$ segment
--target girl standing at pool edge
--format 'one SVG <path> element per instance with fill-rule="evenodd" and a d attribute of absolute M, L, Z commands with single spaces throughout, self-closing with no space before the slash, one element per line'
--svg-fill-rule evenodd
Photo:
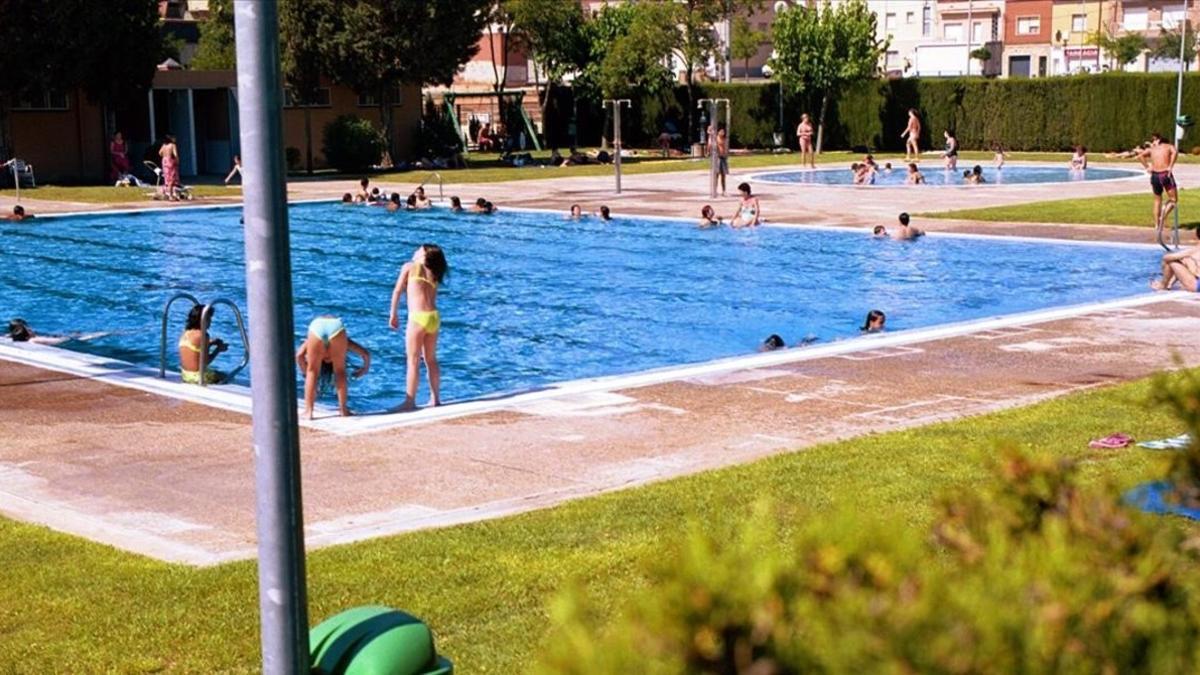
<path fill-rule="evenodd" d="M 419 379 L 419 361 L 423 359 L 426 365 L 431 396 L 430 406 L 440 406 L 440 370 L 436 355 L 437 340 L 440 327 L 440 316 L 436 306 L 437 291 L 449 269 L 443 250 L 435 244 L 422 244 L 414 253 L 412 261 L 403 265 L 392 294 L 390 309 L 389 326 L 394 330 L 399 328 L 398 307 L 401 296 L 406 294 L 408 303 L 408 320 L 406 330 L 406 350 L 407 362 L 406 385 L 406 399 L 399 409 L 403 411 L 415 409 L 415 397 Z"/>

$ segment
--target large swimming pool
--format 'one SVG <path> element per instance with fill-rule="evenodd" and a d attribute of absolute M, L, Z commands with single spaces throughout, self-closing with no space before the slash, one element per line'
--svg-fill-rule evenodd
<path fill-rule="evenodd" d="M 388 303 L 398 268 L 421 242 L 437 242 L 446 249 L 452 272 L 441 293 L 443 388 L 447 401 L 532 389 L 565 380 L 623 373 L 751 353 L 768 334 L 778 333 L 791 345 L 810 335 L 822 342 L 856 337 L 867 310 L 884 309 L 893 331 L 1057 306 L 1105 300 L 1144 293 L 1160 252 L 1145 248 L 932 236 L 913 243 L 876 240 L 864 232 L 778 227 L 702 230 L 685 221 L 637 218 L 566 220 L 559 214 L 505 211 L 493 216 L 455 215 L 443 209 L 393 214 L 379 208 L 304 203 L 290 209 L 297 330 L 320 312 L 343 316 L 351 336 L 375 354 L 370 375 L 351 384 L 351 399 L 360 410 L 388 408 L 403 399 L 404 351 L 402 335 L 387 328 Z M 176 290 L 187 290 L 205 300 L 225 296 L 246 307 L 240 209 L 182 209 L 140 214 L 96 214 L 0 224 L 0 320 L 21 316 L 42 333 L 111 331 L 107 337 L 66 346 L 138 364 L 157 366 L 162 303 Z M 237 344 L 230 311 L 218 308 L 213 333 Z M 169 345 L 177 339 L 185 309 L 181 304 L 172 319 Z M 215 365 L 228 367 L 239 359 L 237 346 Z M 171 369 L 177 368 L 174 346 L 169 347 Z"/>
<path fill-rule="evenodd" d="M 980 163 L 986 185 L 1042 184 L 1050 183 L 1126 179 L 1145 175 L 1140 171 L 1127 169 L 1094 167 L 1081 171 L 1073 171 L 1064 165 L 1051 166 L 1009 165 L 997 169 L 989 163 Z M 752 181 L 792 184 L 849 186 L 853 185 L 853 176 L 848 163 L 843 167 L 758 173 L 750 177 Z M 957 171 L 944 170 L 941 160 L 927 160 L 921 163 L 921 170 L 928 186 L 966 186 L 962 172 L 973 168 L 974 162 L 960 160 Z M 903 162 L 896 161 L 891 171 L 883 170 L 878 172 L 872 185 L 876 187 L 906 186 L 907 168 Z"/>

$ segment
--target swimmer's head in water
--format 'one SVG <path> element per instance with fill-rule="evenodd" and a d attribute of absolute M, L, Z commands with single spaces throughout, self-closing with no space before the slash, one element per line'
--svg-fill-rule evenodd
<path fill-rule="evenodd" d="M 582 209 L 581 205 L 577 204 L 572 204 L 570 208 L 570 215 L 573 217 L 580 217 L 582 214 Z"/>
<path fill-rule="evenodd" d="M 187 330 L 201 330 L 202 328 L 201 323 L 205 307 L 205 305 L 199 304 L 195 304 L 190 310 L 186 321 L 185 328 Z M 210 316 L 210 323 L 211 321 L 211 314 Z"/>
<path fill-rule="evenodd" d="M 751 196 L 751 187 L 749 183 L 744 182 L 739 184 L 737 189 L 745 196 Z"/>
<path fill-rule="evenodd" d="M 15 318 L 10 321 L 8 327 L 8 332 L 11 339 L 15 342 L 24 342 L 28 341 L 35 336 L 34 332 L 24 320 L 20 318 Z"/>
<path fill-rule="evenodd" d="M 710 205 L 706 205 L 702 207 L 701 214 L 702 218 L 709 219 L 714 219 L 715 213 L 714 208 Z"/>
<path fill-rule="evenodd" d="M 916 173 L 918 172 L 918 168 L 916 164 L 914 163 L 909 163 L 908 165 L 908 169 L 910 173 Z"/>
<path fill-rule="evenodd" d="M 342 203 L 353 203 L 353 196 L 349 193 L 344 193 L 341 199 Z"/>
<path fill-rule="evenodd" d="M 886 315 L 880 310 L 874 309 L 869 311 L 863 325 L 860 330 L 864 332 L 877 332 L 884 329 L 886 320 Z"/>
<path fill-rule="evenodd" d="M 449 271 L 448 264 L 443 249 L 436 244 L 429 243 L 422 244 L 418 251 L 423 252 L 424 256 L 423 265 L 433 274 L 434 278 L 437 283 L 441 284 Z"/>
<path fill-rule="evenodd" d="M 25 209 L 21 205 L 17 205 L 13 207 L 13 215 L 20 217 L 24 217 L 26 213 Z"/>
<path fill-rule="evenodd" d="M 417 203 L 417 198 L 416 193 L 409 195 L 406 201 L 407 206 L 411 207 L 415 207 Z"/>
<path fill-rule="evenodd" d="M 971 169 L 972 173 L 976 176 L 981 176 L 982 172 L 982 169 L 980 165 L 976 165 Z"/>
<path fill-rule="evenodd" d="M 399 193 L 393 192 L 390 196 L 389 201 L 393 204 L 399 206 L 401 203 L 401 199 Z"/>
<path fill-rule="evenodd" d="M 481 197 L 476 200 L 475 205 L 480 208 L 484 208 L 488 202 L 483 198 Z"/>
<path fill-rule="evenodd" d="M 876 225 L 873 229 L 873 235 L 878 237 L 883 236 L 887 236 L 886 228 L 882 225 Z"/>
<path fill-rule="evenodd" d="M 898 219 L 901 225 L 908 226 L 910 221 L 910 217 L 907 212 L 903 212 L 899 214 Z"/>
<path fill-rule="evenodd" d="M 772 334 L 765 339 L 760 347 L 760 351 L 772 351 L 784 348 L 786 346 L 784 340 L 778 334 Z"/>
<path fill-rule="evenodd" d="M 964 178 L 968 178 L 972 176 L 972 172 L 969 170 L 964 170 L 963 174 Z"/>
<path fill-rule="evenodd" d="M 461 210 L 462 208 L 461 199 L 457 196 L 452 196 L 450 202 L 451 200 L 451 205 L 452 209 L 457 210 Z"/>
<path fill-rule="evenodd" d="M 611 213 L 610 208 L 606 205 L 602 205 L 599 210 L 600 217 L 605 220 L 611 220 Z"/>

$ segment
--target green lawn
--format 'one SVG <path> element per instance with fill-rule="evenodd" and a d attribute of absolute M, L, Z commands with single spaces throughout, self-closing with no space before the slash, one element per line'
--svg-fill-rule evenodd
<path fill-rule="evenodd" d="M 442 649 L 463 673 L 522 673 L 537 655 L 548 630 L 547 606 L 566 585 L 579 584 L 604 617 L 610 617 L 630 594 L 647 591 L 646 565 L 673 553 L 689 520 L 729 527 L 750 517 L 755 502 L 766 496 L 782 506 L 785 519 L 823 518 L 839 512 L 886 514 L 923 531 L 932 520 L 931 497 L 950 486 L 977 484 L 987 476 L 983 460 L 1000 438 L 1059 455 L 1084 458 L 1084 479 L 1131 485 L 1160 470 L 1161 455 L 1137 449 L 1099 452 L 1086 449 L 1087 439 L 1120 430 L 1142 439 L 1175 435 L 1180 429 L 1166 414 L 1143 407 L 1149 386 L 1141 382 L 1072 396 L 1013 411 L 822 446 L 750 464 L 569 503 L 559 507 L 495 521 L 405 535 L 315 552 L 308 559 L 310 613 L 314 620 L 355 605 L 379 603 L 404 608 L 432 622 Z M 0 670 L 13 667 L 20 672 L 257 672 L 257 598 L 254 564 L 246 562 L 199 570 L 159 563 L 41 528 L 0 519 L 0 564 L 6 582 L 0 585 Z"/>
<path fill-rule="evenodd" d="M 1144 193 L 1036 202 L 1022 204 L 974 209 L 923 213 L 918 215 L 933 218 L 962 219 L 1001 222 L 1057 223 L 1120 225 L 1138 227 L 1153 227 L 1152 198 L 1148 190 Z M 1180 190 L 1180 221 L 1181 227 L 1194 228 L 1200 225 L 1200 211 L 1187 207 L 1189 198 L 1200 194 L 1200 190 Z"/>
<path fill-rule="evenodd" d="M 153 201 L 148 195 L 153 192 L 154 188 L 148 188 L 101 186 L 64 186 L 44 185 L 37 188 L 21 190 L 22 199 L 105 204 L 114 204 Z M 191 188 L 194 196 L 201 199 L 216 197 L 229 197 L 240 198 L 242 189 L 238 186 L 210 185 L 196 185 Z M 2 189 L 0 193 L 0 197 L 15 198 L 17 193 L 11 189 Z"/>

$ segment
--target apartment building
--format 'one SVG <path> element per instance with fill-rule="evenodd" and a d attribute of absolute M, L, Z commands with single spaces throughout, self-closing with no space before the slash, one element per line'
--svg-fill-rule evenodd
<path fill-rule="evenodd" d="M 1051 74 L 1053 54 L 1052 44 L 1053 10 L 1053 0 L 1008 0 L 1005 7 L 1005 36 L 1002 59 L 1002 77 L 1044 77 Z"/>

